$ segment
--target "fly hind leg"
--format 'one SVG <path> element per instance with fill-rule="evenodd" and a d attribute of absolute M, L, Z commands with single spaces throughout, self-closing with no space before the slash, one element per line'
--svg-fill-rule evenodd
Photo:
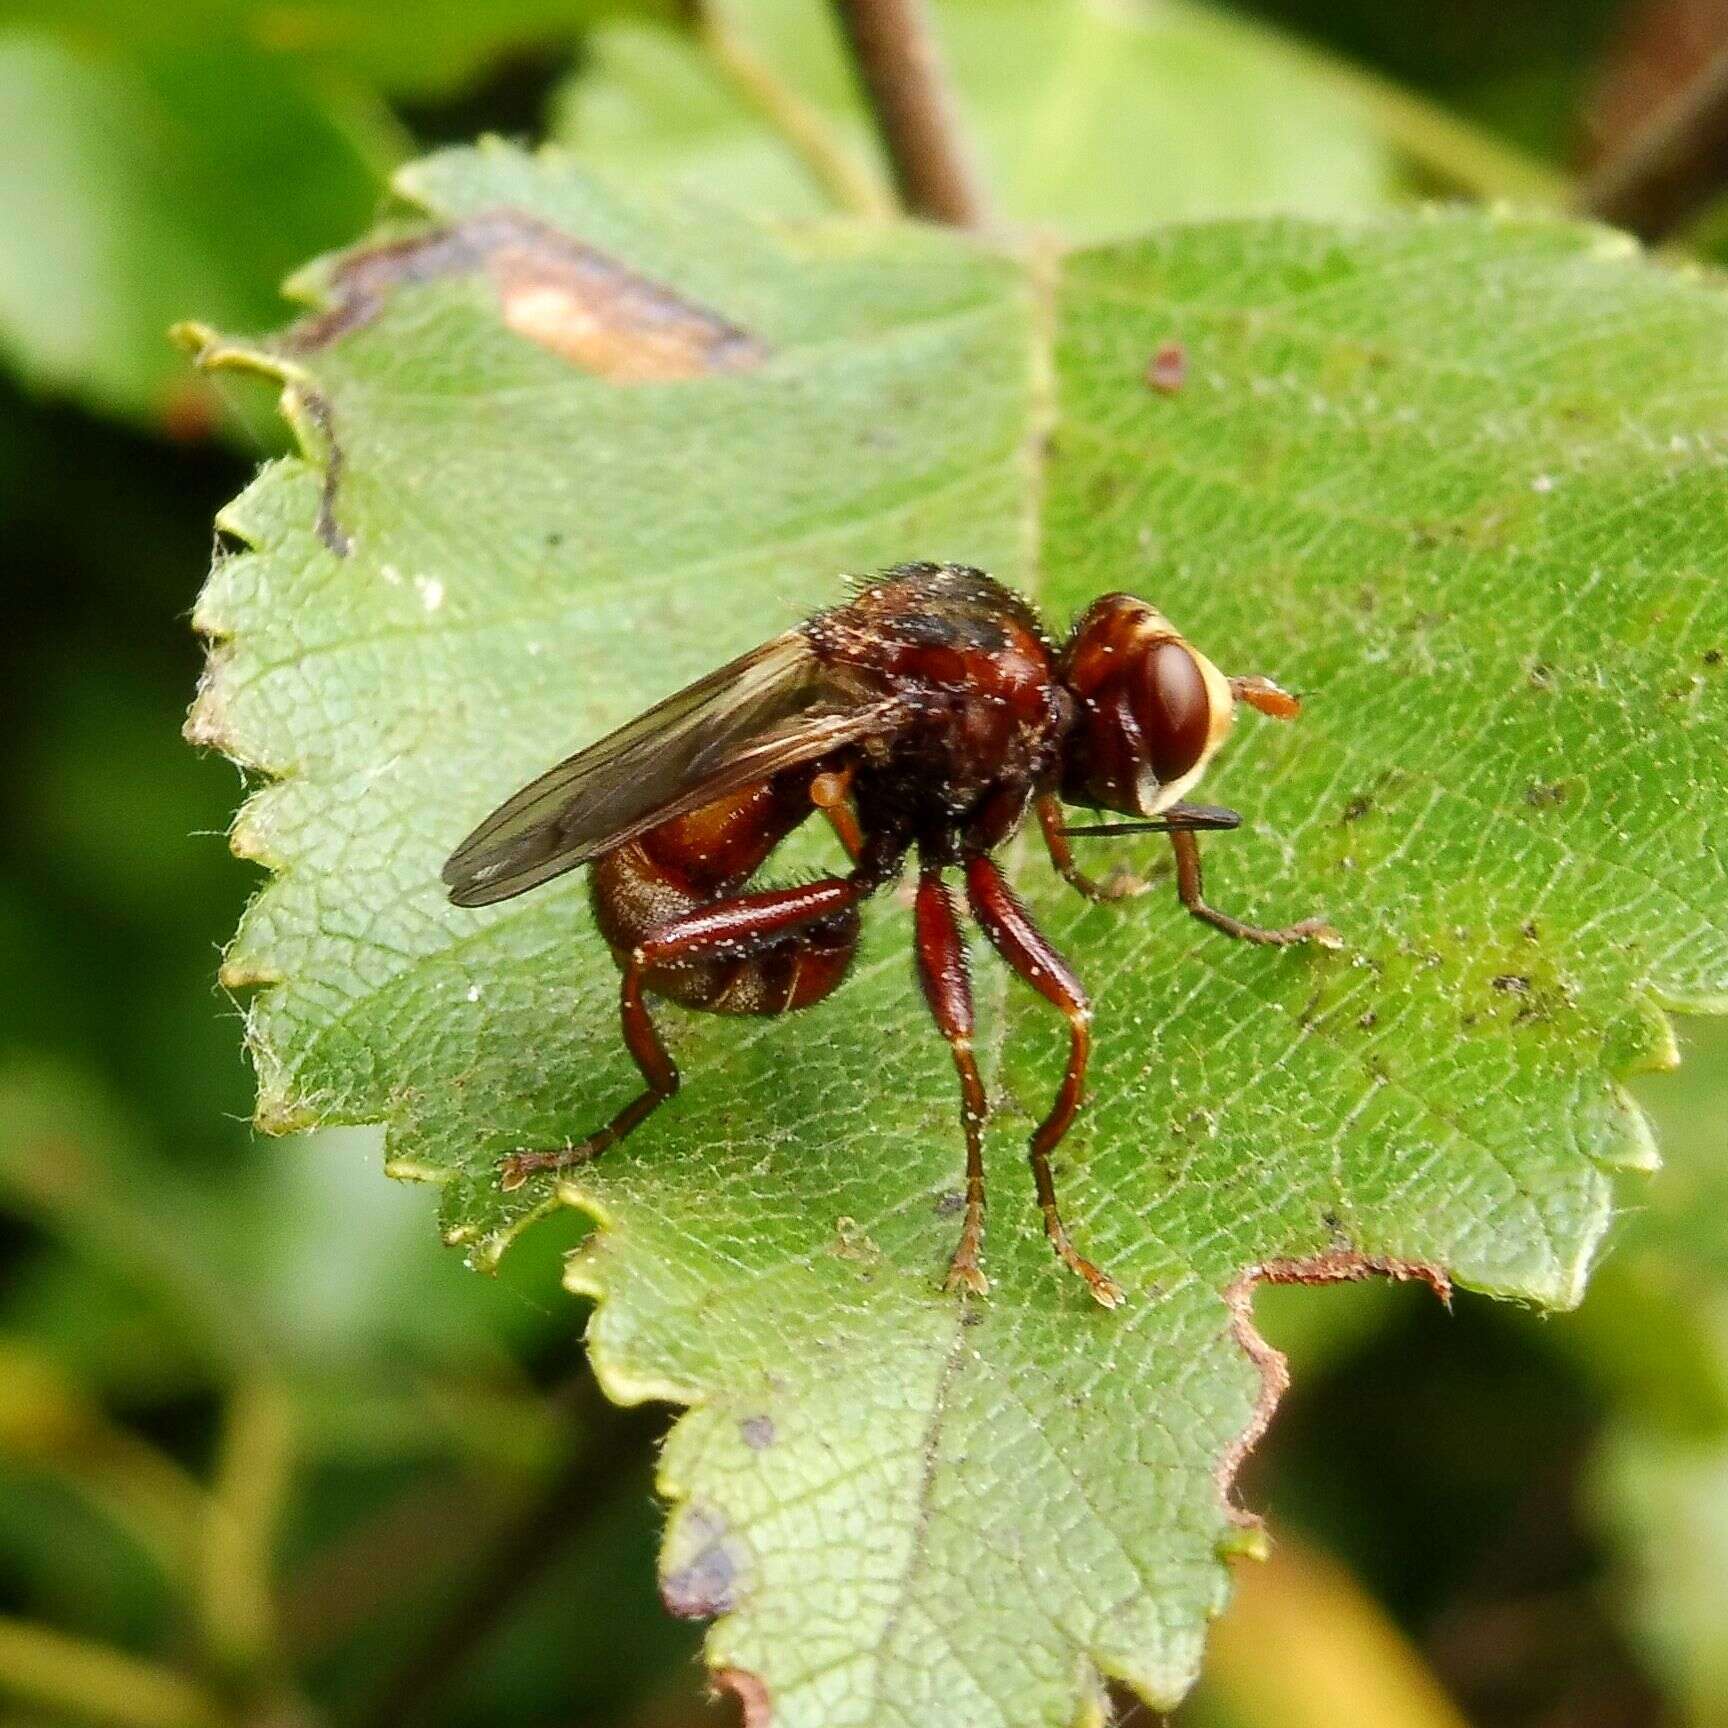
<path fill-rule="evenodd" d="M 619 1013 L 625 1042 L 646 1083 L 645 1090 L 586 1140 L 561 1148 L 515 1152 L 502 1162 L 501 1187 L 517 1189 L 534 1174 L 567 1169 L 587 1163 L 630 1133 L 679 1088 L 680 1076 L 656 1029 L 644 999 L 645 986 L 721 1012 L 780 1013 L 806 1006 L 829 993 L 845 974 L 857 941 L 857 906 L 867 888 L 847 879 L 825 878 L 809 884 L 730 897 L 691 907 L 649 932 L 624 958 Z M 680 966 L 697 971 L 707 961 L 734 961 L 730 978 L 722 967 L 719 987 L 693 994 L 680 990 Z"/>
<path fill-rule="evenodd" d="M 625 1137 L 679 1089 L 680 1075 L 655 1026 L 643 996 L 641 966 L 632 958 L 625 963 L 620 991 L 620 1019 L 625 1042 L 646 1084 L 645 1090 L 624 1107 L 604 1126 L 583 1141 L 560 1149 L 516 1152 L 502 1161 L 499 1184 L 507 1192 L 521 1187 L 533 1174 L 583 1165 Z"/>

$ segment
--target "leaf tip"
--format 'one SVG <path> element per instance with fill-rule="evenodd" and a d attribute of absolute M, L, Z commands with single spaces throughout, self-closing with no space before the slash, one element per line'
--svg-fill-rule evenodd
<path fill-rule="evenodd" d="M 199 749 L 211 749 L 232 756 L 232 734 L 227 715 L 220 668 L 217 664 L 217 652 L 213 647 L 210 652 L 194 698 L 182 727 L 182 736 L 186 742 Z"/>
<path fill-rule="evenodd" d="M 599 1301 L 607 1294 L 601 1264 L 604 1234 L 612 1229 L 615 1220 L 599 1195 L 572 1182 L 558 1184 L 557 1197 L 559 1202 L 585 1215 L 594 1227 L 593 1233 L 566 1257 L 562 1275 L 562 1287 L 569 1293 Z"/>
<path fill-rule="evenodd" d="M 218 970 L 218 981 L 225 990 L 239 992 L 278 985 L 284 980 L 279 970 L 265 961 L 243 954 L 231 953 L 223 959 Z"/>
<path fill-rule="evenodd" d="M 168 332 L 170 342 L 193 357 L 194 363 L 201 366 L 206 352 L 220 343 L 220 337 L 212 326 L 197 320 L 182 320 L 170 326 Z"/>
<path fill-rule="evenodd" d="M 260 1133 L 273 1139 L 311 1131 L 327 1125 L 319 1110 L 309 1101 L 270 1084 L 261 1076 L 253 1117 L 253 1127 Z"/>
<path fill-rule="evenodd" d="M 200 371 L 208 373 L 230 370 L 259 375 L 280 383 L 294 375 L 297 369 L 277 354 L 252 342 L 225 336 L 210 325 L 195 321 L 185 321 L 172 327 L 169 333 L 171 341 L 191 356 L 193 365 Z"/>
<path fill-rule="evenodd" d="M 410 1156 L 393 1153 L 387 1156 L 383 1166 L 385 1175 L 394 1180 L 432 1185 L 442 1185 L 450 1179 L 450 1173 L 448 1169 L 428 1163 Z"/>
<path fill-rule="evenodd" d="M 1637 994 L 1624 1012 L 1608 1028 L 1603 1050 L 1604 1066 L 1617 1080 L 1647 1073 L 1672 1071 L 1680 1065 L 1681 1054 L 1669 1009 L 1657 994 L 1646 991 Z"/>
<path fill-rule="evenodd" d="M 1596 1161 L 1607 1168 L 1643 1175 L 1652 1175 L 1662 1168 L 1662 1160 L 1653 1124 L 1641 1105 L 1622 1086 L 1613 1087 L 1614 1118 L 1609 1138 L 1596 1151 Z"/>
<path fill-rule="evenodd" d="M 1235 1510 L 1230 1524 L 1216 1542 L 1214 1552 L 1220 1562 L 1228 1563 L 1240 1560 L 1263 1563 L 1270 1558 L 1272 1547 L 1271 1538 L 1265 1522 L 1259 1516 Z"/>

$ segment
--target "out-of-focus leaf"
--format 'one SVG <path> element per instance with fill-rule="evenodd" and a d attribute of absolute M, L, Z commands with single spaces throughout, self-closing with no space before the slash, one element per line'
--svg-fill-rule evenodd
<path fill-rule="evenodd" d="M 1580 109 L 1605 49 L 1629 10 L 1628 0 L 1521 0 L 1513 6 L 1498 0 L 1430 0 L 1414 5 L 1387 5 L 1384 0 L 1235 0 L 1241 9 L 1261 14 L 1360 63 L 1378 68 L 1403 88 L 1425 92 L 1551 161 L 1568 162 L 1576 146 Z"/>
<path fill-rule="evenodd" d="M 1640 1086 L 1639 1095 L 1656 1116 L 1666 1163 L 1663 1180 L 1616 1219 L 1588 1307 L 1553 1342 L 1580 1360 L 1628 1420 L 1728 1443 L 1728 1157 L 1728 1037 L 1721 1026 L 1702 1021 L 1688 1028 L 1689 1054 L 1678 1079 Z"/>
<path fill-rule="evenodd" d="M 510 1336 L 531 1338 L 560 1322 L 547 1311 L 554 1264 L 535 1249 L 541 1283 L 530 1296 L 514 1268 L 506 1286 L 451 1280 L 427 1230 L 426 1208 L 368 1178 L 366 1167 L 379 1142 L 375 1131 L 339 1130 L 265 1152 L 251 1142 L 250 1169 L 218 1191 L 193 1185 L 129 1128 L 95 1076 L 76 1065 L 13 1056 L 0 1069 L 0 1208 L 39 1225 L 71 1255 L 38 1258 L 8 1292 L 11 1322 L 54 1344 L 62 1360 L 105 1391 L 133 1400 L 181 1395 L 266 1363 L 294 1386 L 307 1405 L 315 1450 L 359 1456 L 460 1455 L 502 1458 L 532 1456 L 546 1441 L 544 1413 L 504 1347 Z"/>
<path fill-rule="evenodd" d="M 1213 1634 L 1204 1689 L 1205 1721 L 1216 1713 L 1247 1728 L 1342 1728 L 1346 1724 L 1375 1724 L 1379 1728 L 1464 1728 L 1464 1720 L 1414 1647 L 1402 1635 L 1385 1610 L 1337 1560 L 1301 1541 L 1281 1536 L 1267 1564 L 1245 1569 L 1230 1611 Z"/>
<path fill-rule="evenodd" d="M 449 95 L 466 81 L 519 50 L 569 43 L 596 18 L 623 12 L 667 12 L 675 0 L 438 0 L 391 6 L 366 0 L 168 0 L 149 6 L 133 0 L 9 0 L 7 16 L 85 40 L 136 50 L 181 52 L 190 46 L 219 40 L 334 67 L 403 96 L 428 99 Z"/>
<path fill-rule="evenodd" d="M 760 1677 L 779 1723 L 1062 1723 L 1096 1700 L 1100 1673 L 1168 1701 L 1188 1682 L 1224 1585 L 1218 1554 L 1248 1543 L 1220 1488 L 1266 1394 L 1243 1310 L 1250 1278 L 1423 1267 L 1551 1305 L 1575 1302 L 1609 1214 L 1609 1170 L 1652 1164 L 1647 1132 L 1616 1078 L 1671 1057 L 1663 1006 L 1728 1001 L 1722 858 L 1725 598 L 1719 372 L 1728 308 L 1714 285 L 1648 267 L 1597 230 L 1479 218 L 1210 224 L 1036 264 L 949 235 L 885 226 L 763 230 L 672 201 L 626 202 L 561 166 L 495 148 L 432 158 L 402 181 L 429 218 L 306 278 L 323 309 L 277 343 L 205 347 L 206 360 L 274 371 L 314 461 L 275 465 L 223 518 L 248 550 L 220 562 L 197 612 L 215 653 L 190 732 L 281 778 L 245 807 L 235 844 L 277 870 L 226 959 L 230 983 L 266 985 L 248 1015 L 266 1126 L 387 1119 L 393 1170 L 443 1183 L 446 1233 L 488 1259 L 555 1194 L 498 1191 L 497 1155 L 581 1135 L 636 1084 L 613 1027 L 615 977 L 577 882 L 476 915 L 443 902 L 437 867 L 471 821 L 545 762 L 836 594 L 835 573 L 932 555 L 985 564 L 1062 618 L 1106 586 L 1147 591 L 1235 670 L 1272 670 L 1314 697 L 1299 728 L 1244 728 L 1219 778 L 1250 824 L 1212 855 L 1216 897 L 1259 917 L 1328 911 L 1349 938 L 1343 955 L 1233 950 L 1158 902 L 1086 908 L 1026 869 L 1032 905 L 1098 992 L 1093 1102 L 1060 1172 L 1070 1218 L 1130 1292 L 1125 1310 L 1103 1314 L 1048 1256 L 1018 1149 L 1061 1055 L 1050 1016 L 988 975 L 984 1047 L 1007 1095 L 993 1142 L 992 1298 L 966 1307 L 938 1290 L 960 1157 L 948 1059 L 920 1025 L 901 908 L 874 906 L 856 977 L 824 1008 L 763 1026 L 669 1016 L 688 1091 L 562 1193 L 608 1226 L 571 1278 L 601 1299 L 590 1342 L 614 1393 L 694 1402 L 663 1454 L 662 1486 L 680 1502 L 663 1567 L 668 1600 L 718 1621 L 709 1658 Z M 1177 341 L 1188 364 L 1175 393 L 1148 388 L 1147 358 Z M 672 353 L 677 377 L 621 382 Z"/>
<path fill-rule="evenodd" d="M 1282 209 L 1325 215 L 1360 212 L 1385 201 L 1393 175 L 1390 153 L 1369 121 L 1309 59 L 1285 48 L 1276 35 L 1177 0 L 947 0 L 935 9 L 969 131 L 1004 215 L 1078 235 L 1121 234 L 1165 218 Z M 762 213 L 808 215 L 827 206 L 826 193 L 719 56 L 668 30 L 622 22 L 597 32 L 582 70 L 568 87 L 556 132 L 588 161 L 632 178 L 670 184 Z M 713 9 L 749 55 L 828 124 L 835 146 L 864 173 L 885 175 L 828 7 L 805 0 L 755 0 Z"/>
<path fill-rule="evenodd" d="M 199 1684 L 168 1667 L 138 1658 L 109 1645 L 69 1636 L 56 1627 L 5 1617 L 0 1617 L 0 1687 L 19 1701 L 52 1711 L 63 1720 L 114 1725 L 118 1728 L 222 1728 L 227 1718 L 216 1699 Z"/>
<path fill-rule="evenodd" d="M 1256 1297 L 1255 1318 L 1260 1332 L 1289 1360 L 1292 1379 L 1297 1383 L 1331 1370 L 1381 1334 L 1404 1310 L 1405 1300 L 1417 1294 L 1380 1280 L 1336 1288 L 1289 1285 L 1267 1288 Z"/>
<path fill-rule="evenodd" d="M 1723 1578 L 1728 1575 L 1728 1447 L 1628 1423 L 1614 1430 L 1598 1459 L 1592 1488 L 1602 1526 L 1619 1548 L 1620 1564 L 1614 1579 L 1615 1600 L 1679 1709 L 1677 1719 L 1698 1728 L 1714 1728 L 1728 1718 L 1728 1619 L 1723 1612 Z"/>
<path fill-rule="evenodd" d="M 375 208 L 387 145 L 374 117 L 356 100 L 337 96 L 289 59 L 222 40 L 135 54 L 9 26 L 0 33 L 0 111 L 16 144 L 0 160 L 0 353 L 32 383 L 146 422 L 175 436 L 209 431 L 220 410 L 208 388 L 189 385 L 165 335 L 169 326 L 192 311 L 250 328 L 280 317 L 279 281 L 296 261 L 352 232 Z"/>
<path fill-rule="evenodd" d="M 1688 1028 L 1688 1059 L 1675 1083 L 1647 1092 L 1663 1136 L 1667 1167 L 1662 1182 L 1620 1223 L 1598 1294 L 1583 1311 L 1585 1359 L 1615 1394 L 1612 1422 L 1591 1474 L 1591 1509 L 1621 1558 L 1613 1600 L 1697 1728 L 1711 1728 L 1728 1716 L 1728 1626 L 1721 1611 L 1724 1578 L 1728 1578 L 1728 1156 L 1728 1036 L 1719 1024 Z"/>
<path fill-rule="evenodd" d="M 153 1325 L 185 1342 L 194 1353 L 230 1366 L 245 1363 L 267 1347 L 254 1315 L 248 1314 L 204 1252 L 210 1204 L 161 1167 L 145 1172 L 139 1144 L 92 1076 L 74 1064 L 10 1052 L 0 1072 L 0 1201 L 10 1213 L 28 1218 L 109 1276 L 128 1282 L 153 1312 Z"/>

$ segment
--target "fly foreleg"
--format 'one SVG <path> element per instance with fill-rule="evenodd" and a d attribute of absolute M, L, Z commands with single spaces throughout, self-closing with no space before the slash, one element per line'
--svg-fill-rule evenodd
<path fill-rule="evenodd" d="M 1144 878 L 1120 866 L 1101 882 L 1090 876 L 1076 864 L 1070 843 L 1064 831 L 1065 817 L 1060 801 L 1050 793 L 1037 799 L 1036 810 L 1045 845 L 1053 867 L 1064 881 L 1086 899 L 1101 903 L 1132 897 L 1144 892 L 1149 885 Z"/>
<path fill-rule="evenodd" d="M 1322 918 L 1309 918 L 1283 928 L 1269 929 L 1249 924 L 1210 906 L 1204 898 L 1200 851 L 1197 837 L 1193 832 L 1172 831 L 1169 836 L 1175 853 L 1178 894 L 1182 904 L 1192 916 L 1231 937 L 1260 945 L 1285 946 L 1311 941 L 1328 948 L 1342 947 L 1342 939 L 1332 925 Z"/>

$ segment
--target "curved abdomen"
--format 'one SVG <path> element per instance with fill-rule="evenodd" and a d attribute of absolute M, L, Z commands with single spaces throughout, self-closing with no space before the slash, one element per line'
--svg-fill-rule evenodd
<path fill-rule="evenodd" d="M 810 814 L 813 769 L 774 777 L 658 826 L 593 861 L 589 883 L 598 925 L 621 967 L 637 945 L 678 917 L 737 894 L 780 842 Z M 856 910 L 848 909 L 817 924 L 747 952 L 648 969 L 642 977 L 646 989 L 687 1007 L 725 1014 L 774 1015 L 811 1005 L 829 995 L 844 978 L 856 950 L 861 927 Z"/>

